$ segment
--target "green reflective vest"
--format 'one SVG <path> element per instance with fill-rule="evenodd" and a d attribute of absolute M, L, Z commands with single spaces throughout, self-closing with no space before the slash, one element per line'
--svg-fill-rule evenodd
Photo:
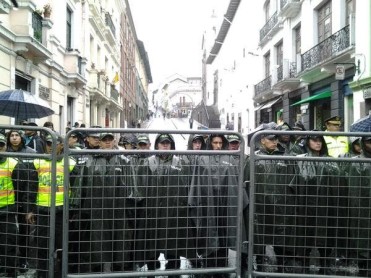
<path fill-rule="evenodd" d="M 50 207 L 51 205 L 52 181 L 52 173 L 51 175 L 52 167 L 52 162 L 49 160 L 45 160 L 41 159 L 34 162 L 35 168 L 38 173 L 38 189 L 36 203 L 37 206 Z M 56 187 L 55 206 L 62 206 L 64 201 L 64 159 L 56 162 L 56 183 Z M 69 159 L 69 171 L 72 171 L 76 163 L 73 159 Z"/>
<path fill-rule="evenodd" d="M 13 184 L 12 179 L 12 173 L 14 169 L 18 162 L 16 159 L 12 158 L 8 158 L 2 163 L 0 163 L 0 208 L 5 207 L 9 205 L 15 204 L 15 196 Z"/>

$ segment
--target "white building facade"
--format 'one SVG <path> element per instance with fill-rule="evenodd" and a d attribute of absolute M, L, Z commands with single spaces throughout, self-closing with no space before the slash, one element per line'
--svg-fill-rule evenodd
<path fill-rule="evenodd" d="M 19 1 L 19 9 L 15 9 L 10 5 L 3 5 L 0 12 L 0 58 L 3 63 L 0 72 L 0 90 L 13 89 L 24 89 L 46 100 L 54 111 L 54 115 L 40 119 L 32 119 L 41 127 L 45 121 L 52 121 L 56 130 L 63 134 L 68 123 L 84 123 L 88 126 L 97 125 L 115 127 L 119 127 L 122 107 L 119 90 L 119 79 L 115 76 L 120 73 L 120 14 L 126 11 L 123 1 L 96 1 L 92 0 L 82 1 L 60 0 L 62 1 Z M 14 123 L 16 119 L 7 117 L 0 117 L 0 122 L 6 124 Z M 43 12 L 44 6 L 48 2 L 52 8 L 50 17 Z"/>
<path fill-rule="evenodd" d="M 231 0 L 223 18 L 219 17 L 218 33 L 209 32 L 205 44 L 203 80 L 203 93 L 208 105 L 214 104 L 218 109 L 222 128 L 232 125 L 234 130 L 245 133 L 262 123 L 273 121 L 279 123 L 286 122 L 292 125 L 298 120 L 302 121 L 307 129 L 323 129 L 323 121 L 328 117 L 337 115 L 343 118 L 344 130 L 348 130 L 349 125 L 359 118 L 368 114 L 371 109 L 370 62 L 370 17 L 371 10 L 369 1 L 345 0 L 272 0 L 260 1 L 253 5 L 248 1 Z M 343 72 L 343 76 L 336 74 L 339 70 Z M 228 18 L 232 13 L 234 18 Z"/>
<path fill-rule="evenodd" d="M 356 80 L 360 75 L 363 79 L 367 73 L 360 71 L 364 67 L 367 59 L 365 55 L 370 52 L 369 38 L 370 34 L 366 32 L 359 33 L 358 28 L 362 29 L 367 28 L 362 19 L 358 19 L 360 10 L 363 19 L 370 18 L 370 9 L 368 1 L 344 0 L 318 0 L 314 1 L 304 0 L 288 0 L 270 1 L 266 0 L 259 8 L 262 20 L 260 23 L 262 27 L 259 32 L 259 52 L 262 68 L 260 81 L 255 85 L 256 125 L 263 122 L 274 121 L 278 123 L 284 121 L 291 125 L 298 120 L 302 121 L 307 129 L 323 130 L 324 120 L 332 116 L 339 116 L 343 119 L 344 129 L 347 131 L 351 123 L 363 115 L 368 114 L 369 107 L 368 100 L 356 92 Z"/>
<path fill-rule="evenodd" d="M 257 70 L 255 66 L 256 58 L 255 52 L 257 47 L 257 30 L 253 28 L 257 24 L 251 24 L 251 20 L 254 11 L 251 4 L 247 1 L 232 0 L 227 2 L 225 10 L 219 12 L 211 21 L 219 25 L 215 28 L 219 31 L 214 34 L 215 26 L 208 29 L 205 35 L 205 56 L 204 71 L 206 79 L 206 90 L 207 105 L 213 105 L 217 107 L 220 117 L 220 127 L 223 129 L 228 128 L 246 134 L 254 127 L 254 104 L 252 100 L 254 84 L 257 80 Z"/>

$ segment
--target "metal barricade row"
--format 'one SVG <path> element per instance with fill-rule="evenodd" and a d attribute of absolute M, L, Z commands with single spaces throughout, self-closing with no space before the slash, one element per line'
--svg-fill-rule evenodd
<path fill-rule="evenodd" d="M 242 171 L 243 149 L 239 151 L 177 151 L 173 145 L 175 141 L 169 133 L 193 136 L 196 132 L 182 131 L 169 131 L 141 130 L 142 133 L 157 135 L 154 150 L 133 150 L 113 149 L 109 150 L 65 149 L 65 161 L 69 158 L 77 162 L 78 172 L 72 173 L 65 166 L 65 191 L 69 190 L 69 196 L 65 196 L 65 205 L 64 223 L 68 223 L 63 230 L 64 239 L 63 252 L 63 277 L 82 277 L 86 275 L 98 277 L 161 276 L 182 275 L 191 276 L 199 274 L 223 276 L 232 274 L 240 276 L 240 258 L 241 226 L 239 213 L 243 194 L 247 205 L 247 195 L 243 187 Z M 101 134 L 111 134 L 116 138 L 119 133 L 137 133 L 138 129 L 100 129 Z M 170 148 L 161 150 L 157 146 L 162 139 L 171 139 Z M 196 131 L 200 135 L 219 134 L 221 131 Z"/>
<path fill-rule="evenodd" d="M 48 154 L 10 152 L 0 157 L 2 176 L 0 198 L 0 272 L 10 276 L 45 277 L 125 277 L 194 275 L 252 277 L 369 277 L 371 266 L 370 258 L 371 218 L 371 170 L 368 149 L 361 156 L 334 158 L 323 156 L 262 154 L 252 151 L 250 157 L 245 157 L 243 147 L 238 151 L 183 151 L 171 150 L 73 149 L 68 147 L 68 136 L 79 130 L 68 133 L 64 141 L 64 155 L 59 157 L 53 147 Z M 108 134 L 138 133 L 138 129 L 84 129 L 87 133 Z M 59 144 L 59 137 L 47 129 L 27 127 L 50 134 L 49 147 Z M 148 135 L 164 133 L 156 130 L 140 130 Z M 202 135 L 217 134 L 221 131 L 196 131 Z M 26 129 L 20 126 L 4 126 L 6 130 Z M 172 134 L 196 134 L 189 131 L 171 131 Z M 365 136 L 370 134 L 340 133 L 345 136 Z M 239 134 L 223 130 L 223 134 L 233 134 L 243 140 Z M 321 132 L 308 132 L 303 134 L 326 135 Z M 287 132 L 272 131 L 279 136 Z M 363 147 L 371 144 L 364 140 Z"/>
<path fill-rule="evenodd" d="M 268 152 L 263 149 L 253 150 L 249 159 L 249 176 L 250 202 L 248 276 L 256 277 L 370 277 L 371 273 L 370 241 L 371 236 L 371 141 L 364 140 L 369 134 L 343 133 L 335 134 L 335 136 L 360 136 L 362 151 L 360 155 L 352 157 L 348 154 L 337 158 L 330 157 L 318 147 L 318 153 L 309 150 L 306 154 L 296 155 L 275 151 Z M 310 143 L 324 144 L 323 136 L 328 136 L 333 133 L 318 132 L 300 132 L 307 138 L 305 143 L 308 148 Z M 287 134 L 294 135 L 294 132 L 279 132 L 270 130 L 256 134 L 254 139 L 265 138 L 268 134 L 278 136 Z"/>

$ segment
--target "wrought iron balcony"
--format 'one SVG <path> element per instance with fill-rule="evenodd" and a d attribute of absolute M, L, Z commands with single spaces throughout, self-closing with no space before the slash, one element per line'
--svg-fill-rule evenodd
<path fill-rule="evenodd" d="M 32 26 L 34 34 L 33 35 L 34 39 L 35 39 L 41 43 L 42 43 L 42 23 L 43 17 L 39 14 L 40 13 L 34 12 L 32 14 Z"/>
<path fill-rule="evenodd" d="M 283 78 L 283 67 L 281 64 L 277 69 L 277 81 L 281 81 Z"/>
<path fill-rule="evenodd" d="M 105 22 L 106 24 L 110 29 L 114 37 L 116 36 L 116 29 L 113 22 L 110 14 L 108 13 L 106 13 L 105 16 Z"/>
<path fill-rule="evenodd" d="M 255 90 L 255 97 L 258 97 L 262 95 L 266 92 L 271 90 L 272 77 L 270 76 L 269 76 L 254 86 Z"/>
<path fill-rule="evenodd" d="M 302 55 L 302 64 L 301 71 L 311 68 L 325 61 L 326 60 L 335 56 L 350 46 L 350 32 L 349 25 L 348 25 L 332 35 L 328 38 L 321 42 L 317 45 L 303 54 Z"/>
<path fill-rule="evenodd" d="M 274 77 L 278 80 L 272 80 L 272 90 L 275 90 L 277 94 L 278 91 L 282 92 L 285 90 L 294 90 L 300 84 L 300 80 L 296 77 L 297 73 L 296 68 L 296 62 L 291 62 L 288 60 L 284 59 L 283 64 L 276 68 Z"/>
<path fill-rule="evenodd" d="M 297 66 L 296 62 L 292 62 L 290 63 L 289 72 L 289 78 L 295 78 L 297 75 Z"/>
<path fill-rule="evenodd" d="M 273 15 L 266 23 L 260 31 L 260 40 L 261 42 L 274 27 L 278 22 L 278 18 L 277 13 L 276 11 Z"/>

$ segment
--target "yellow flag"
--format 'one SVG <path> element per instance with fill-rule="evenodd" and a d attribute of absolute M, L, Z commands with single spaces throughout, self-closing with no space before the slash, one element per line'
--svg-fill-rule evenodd
<path fill-rule="evenodd" d="M 116 84 L 117 83 L 119 82 L 119 75 L 117 71 L 112 81 L 112 83 Z"/>

